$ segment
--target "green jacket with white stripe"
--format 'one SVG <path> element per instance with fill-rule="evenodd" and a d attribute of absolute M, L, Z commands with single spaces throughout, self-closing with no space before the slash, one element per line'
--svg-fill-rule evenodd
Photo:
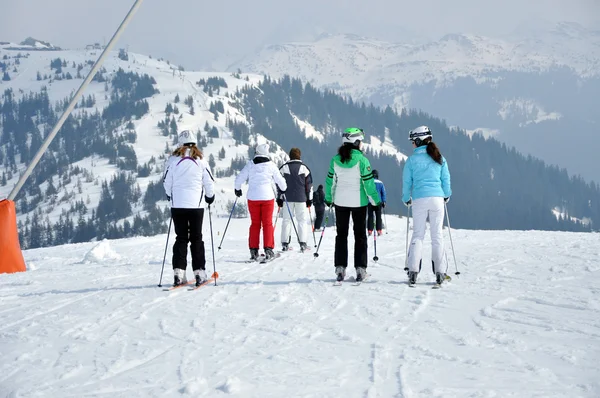
<path fill-rule="evenodd" d="M 332 203 L 338 206 L 349 207 L 353 208 L 366 206 L 370 203 L 376 205 L 380 205 L 380 198 L 376 188 L 369 160 L 364 155 L 359 149 L 352 149 L 350 160 L 344 163 L 341 162 L 341 158 L 339 154 L 333 157 L 330 163 L 329 172 L 326 179 L 325 194 L 325 199 L 327 203 Z"/>

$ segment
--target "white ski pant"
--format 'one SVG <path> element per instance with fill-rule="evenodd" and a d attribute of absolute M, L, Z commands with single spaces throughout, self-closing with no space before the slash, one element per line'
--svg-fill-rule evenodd
<path fill-rule="evenodd" d="M 426 230 L 427 219 L 429 218 L 431 240 L 432 244 L 432 254 L 431 258 L 434 266 L 434 272 L 440 272 L 444 273 L 446 269 L 444 261 L 443 223 L 445 214 L 444 201 L 442 197 L 428 197 L 414 200 L 412 204 L 413 228 L 413 232 L 409 250 L 408 265 L 409 271 L 420 272 L 420 263 L 422 259 L 422 252 L 423 242 Z"/>
<path fill-rule="evenodd" d="M 287 243 L 291 237 L 297 237 L 293 227 L 290 215 L 290 210 L 296 220 L 294 221 L 297 229 L 300 241 L 306 243 L 307 231 L 309 224 L 308 209 L 305 202 L 287 202 L 289 205 L 289 212 L 285 201 L 281 210 L 283 217 L 281 237 L 281 243 Z"/>

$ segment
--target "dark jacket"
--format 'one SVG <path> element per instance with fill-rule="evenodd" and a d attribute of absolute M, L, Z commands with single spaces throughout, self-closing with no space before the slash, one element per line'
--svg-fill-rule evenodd
<path fill-rule="evenodd" d="M 324 191 L 322 187 L 320 187 L 314 192 L 313 197 L 313 205 L 315 208 L 324 209 L 325 207 L 325 200 L 324 202 L 325 196 Z"/>
<path fill-rule="evenodd" d="M 312 201 L 312 176 L 310 171 L 306 165 L 300 160 L 290 160 L 290 161 L 281 166 L 279 170 L 286 181 L 287 187 L 287 191 L 285 192 L 286 200 L 289 202 L 305 202 L 310 199 Z M 281 191 L 278 189 L 278 198 L 281 198 Z"/>

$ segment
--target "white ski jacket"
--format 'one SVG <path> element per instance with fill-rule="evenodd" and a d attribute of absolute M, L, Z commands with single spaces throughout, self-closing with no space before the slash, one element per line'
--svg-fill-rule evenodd
<path fill-rule="evenodd" d="M 210 171 L 210 167 L 206 161 L 202 159 L 194 159 L 189 156 L 189 149 L 184 157 L 171 156 L 167 161 L 163 180 L 164 189 L 166 193 L 171 199 L 171 208 L 201 208 L 205 196 L 210 197 L 214 196 L 214 179 Z"/>
<path fill-rule="evenodd" d="M 246 196 L 248 200 L 273 200 L 275 197 L 273 181 L 281 191 L 287 191 L 287 185 L 285 180 L 277 167 L 267 156 L 255 156 L 253 160 L 248 162 L 246 166 L 239 173 L 235 180 L 235 189 L 240 191 L 243 183 L 248 182 L 248 191 Z"/>

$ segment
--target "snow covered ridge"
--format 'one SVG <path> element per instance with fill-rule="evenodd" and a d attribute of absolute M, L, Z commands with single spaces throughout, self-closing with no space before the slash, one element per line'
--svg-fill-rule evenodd
<path fill-rule="evenodd" d="M 358 87 L 373 87 L 386 81 L 403 86 L 431 81 L 447 82 L 462 76 L 475 76 L 493 71 L 539 71 L 558 66 L 567 66 L 575 70 L 583 77 L 600 74 L 600 33 L 587 30 L 579 25 L 570 23 L 561 23 L 548 31 L 523 37 L 492 38 L 466 34 L 449 34 L 436 41 L 423 44 L 393 43 L 351 35 L 323 35 L 313 42 L 299 42 L 268 46 L 230 66 L 230 71 L 239 68 L 245 71 L 270 74 L 277 77 L 287 73 L 323 86 L 335 85 L 339 88 Z"/>
<path fill-rule="evenodd" d="M 219 286 L 208 285 L 196 291 L 178 290 L 168 293 L 157 287 L 167 235 L 77 244 L 23 251 L 29 272 L 0 275 L 0 397 L 9 397 L 297 397 L 394 397 L 415 398 L 426 397 L 597 398 L 600 394 L 600 345 L 600 292 L 596 286 L 600 271 L 600 252 L 597 234 L 529 231 L 451 231 L 461 275 L 456 278 L 452 261 L 448 272 L 454 279 L 437 291 L 430 288 L 434 279 L 429 267 L 424 266 L 414 290 L 405 284 L 404 249 L 397 240 L 406 234 L 406 219 L 388 215 L 389 232 L 377 238 L 378 263 L 369 262 L 367 281 L 356 287 L 349 283 L 334 288 L 333 254 L 335 231 L 326 229 L 317 260 L 310 253 L 288 252 L 267 265 L 246 264 L 248 219 L 232 219 L 222 249 L 215 253 Z M 212 270 L 208 223 L 203 224 L 207 253 L 207 270 Z M 216 240 L 224 230 L 227 219 L 213 219 Z M 163 285 L 173 282 L 168 252 Z M 430 247 L 426 245 L 423 262 L 429 263 Z M 369 240 L 369 260 L 373 255 L 373 241 Z M 347 279 L 356 273 L 349 267 Z"/>
<path fill-rule="evenodd" d="M 296 42 L 267 46 L 229 66 L 229 70 L 241 69 L 248 72 L 265 73 L 276 78 L 286 74 L 300 78 L 319 87 L 350 95 L 354 100 L 402 109 L 419 109 L 446 120 L 449 125 L 457 125 L 467 130 L 482 129 L 495 132 L 495 138 L 549 163 L 565 167 L 571 174 L 580 174 L 588 180 L 598 181 L 598 176 L 579 159 L 595 156 L 591 150 L 579 157 L 562 151 L 561 144 L 567 137 L 565 125 L 581 131 L 595 131 L 600 120 L 589 104 L 596 101 L 596 93 L 600 87 L 600 32 L 585 28 L 575 23 L 564 22 L 552 25 L 529 23 L 513 34 L 502 37 L 486 37 L 464 33 L 447 34 L 438 40 L 421 43 L 408 42 L 394 43 L 348 34 L 322 35 L 312 42 Z M 545 138 L 545 146 L 536 146 L 519 139 L 524 134 Z M 590 148 L 600 145 L 596 134 L 591 133 L 584 138 L 591 143 Z"/>
<path fill-rule="evenodd" d="M 201 134 L 208 143 L 202 150 L 214 160 L 213 171 L 218 175 L 229 168 L 233 160 L 248 155 L 249 145 L 237 145 L 231 130 L 227 125 L 228 120 L 247 124 L 246 117 L 229 95 L 244 86 L 256 84 L 263 78 L 259 75 L 205 72 L 187 72 L 165 60 L 139 54 L 114 51 L 109 55 L 99 73 L 100 78 L 93 80 L 85 93 L 84 98 L 74 111 L 74 116 L 105 111 L 114 92 L 109 80 L 120 70 L 150 76 L 156 81 L 154 88 L 159 92 L 145 99 L 150 109 L 142 117 L 115 129 L 114 134 L 124 135 L 133 134 L 135 142 L 132 146 L 138 165 L 149 168 L 145 176 L 136 178 L 142 195 L 151 183 L 158 184 L 161 179 L 164 160 L 173 147 L 172 136 L 163 134 L 157 124 L 166 119 L 178 129 L 190 129 Z M 47 92 L 52 108 L 58 102 L 64 104 L 76 90 L 98 56 L 100 49 L 91 47 L 85 50 L 29 51 L 10 50 L 12 44 L 0 45 L 0 62 L 6 64 L 5 81 L 0 72 L 0 93 L 11 89 L 15 102 L 33 93 Z M 83 202 L 88 210 L 83 219 L 89 218 L 101 199 L 102 181 L 109 181 L 122 170 L 106 158 L 91 154 L 85 158 L 70 165 L 82 172 L 65 183 L 56 175 L 40 184 L 42 194 L 59 186 L 59 192 L 49 195 L 35 208 L 43 210 L 43 219 L 53 224 L 66 215 L 74 203 Z M 16 183 L 19 175 L 27 166 L 17 158 L 16 171 L 1 166 L 0 177 L 7 177 L 0 185 L 0 197 L 6 197 Z M 212 207 L 216 215 L 226 214 L 228 197 L 234 198 L 233 191 L 219 192 L 220 201 Z M 220 78 L 224 86 L 207 93 L 197 82 Z M 120 221 L 120 225 L 133 222 L 134 215 L 148 215 L 141 203 L 132 203 L 132 216 Z M 24 221 L 33 216 L 33 210 L 25 212 L 18 210 L 18 221 Z M 273 155 L 275 159 L 282 158 L 285 152 L 272 142 Z M 220 186 L 234 186 L 229 177 L 217 178 Z M 52 127 L 41 123 L 38 127 L 42 133 Z M 221 114 L 213 109 L 216 102 L 222 104 Z M 256 136 L 258 142 L 268 142 L 264 137 Z M 159 206 L 163 207 L 168 204 L 164 200 Z M 56 105 L 58 112 L 63 105 Z"/>
<path fill-rule="evenodd" d="M 35 51 L 60 51 L 61 48 L 53 45 L 53 44 L 40 40 L 35 39 L 31 37 L 25 38 L 25 40 L 18 44 L 7 42 L 0 42 L 0 48 L 3 48 L 7 50 L 12 50 Z"/>

